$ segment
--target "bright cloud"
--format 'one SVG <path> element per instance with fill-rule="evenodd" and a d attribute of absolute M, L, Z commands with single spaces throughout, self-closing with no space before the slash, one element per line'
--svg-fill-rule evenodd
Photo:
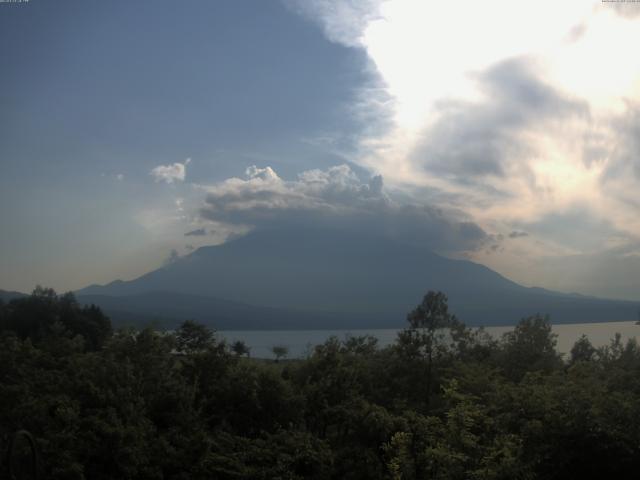
<path fill-rule="evenodd" d="M 192 161 L 188 157 L 183 163 L 177 162 L 170 165 L 159 165 L 150 171 L 150 175 L 154 178 L 156 182 L 163 182 L 170 184 L 180 181 L 181 182 L 185 180 L 186 174 L 186 166 Z"/>
<path fill-rule="evenodd" d="M 204 214 L 210 217 L 256 222 L 262 217 L 269 218 L 283 211 L 298 212 L 330 211 L 337 214 L 351 212 L 355 209 L 371 204 L 383 204 L 389 201 L 382 191 L 382 177 L 375 177 L 365 184 L 357 176 L 346 164 L 323 170 L 316 169 L 302 172 L 295 181 L 282 180 L 271 167 L 260 168 L 253 166 L 246 169 L 246 179 L 232 178 L 208 188 L 208 192 Z"/>

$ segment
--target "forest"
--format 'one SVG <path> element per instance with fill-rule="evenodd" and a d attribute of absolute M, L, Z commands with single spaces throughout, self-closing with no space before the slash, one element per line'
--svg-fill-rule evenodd
<path fill-rule="evenodd" d="M 98 307 L 80 305 L 72 294 L 57 295 L 52 289 L 38 288 L 29 296 L 0 305 L 0 446 L 5 452 L 15 431 L 28 430 L 36 442 L 40 479 L 113 479 L 389 479 L 511 479 L 632 478 L 640 469 L 640 349 L 634 339 L 624 343 L 615 335 L 608 346 L 595 349 L 586 337 L 579 339 L 566 357 L 557 353 L 549 318 L 537 314 L 523 319 L 505 336 L 496 340 L 481 329 L 469 329 L 448 310 L 446 294 L 430 291 L 407 317 L 406 327 L 391 346 L 380 348 L 373 337 L 331 338 L 302 359 L 270 360 L 251 358 L 247 346 L 226 344 L 211 329 L 188 320 L 172 333 L 150 327 L 115 329 Z M 14 473 L 23 465 L 7 456 L 2 459 L 2 476 L 15 463 Z"/>

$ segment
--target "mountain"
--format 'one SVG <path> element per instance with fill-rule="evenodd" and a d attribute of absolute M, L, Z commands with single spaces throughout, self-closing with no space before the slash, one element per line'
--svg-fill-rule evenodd
<path fill-rule="evenodd" d="M 470 325 L 513 324 L 523 317 L 536 313 L 550 314 L 555 323 L 634 320 L 638 303 L 601 299 L 524 287 L 513 282 L 484 266 L 465 260 L 454 260 L 437 255 L 422 246 L 404 244 L 385 237 L 374 237 L 358 233 L 323 229 L 289 230 L 275 229 L 257 231 L 218 246 L 203 247 L 170 264 L 131 281 L 116 281 L 103 286 L 93 285 L 77 292 L 80 299 L 89 299 L 109 310 L 159 316 L 190 318 L 242 328 L 257 324 L 266 329 L 283 323 L 288 328 L 364 328 L 404 326 L 407 312 L 414 307 L 428 290 L 440 290 L 448 294 L 451 311 Z M 246 320 L 255 316 L 262 318 L 259 322 Z"/>
<path fill-rule="evenodd" d="M 12 300 L 17 298 L 21 298 L 27 296 L 26 294 L 20 292 L 14 291 L 9 291 L 1 290 L 0 288 L 0 300 L 6 303 L 7 303 Z"/>
<path fill-rule="evenodd" d="M 168 292 L 151 292 L 121 296 L 82 294 L 77 296 L 78 301 L 84 304 L 95 304 L 100 306 L 116 326 L 127 325 L 154 325 L 166 328 L 175 328 L 182 320 L 191 319 L 225 330 L 261 330 L 268 329 L 277 330 L 298 329 L 301 323 L 311 325 L 322 325 L 326 328 L 340 328 L 345 320 L 344 316 L 329 312 L 323 313 L 255 306 L 216 298 Z"/>

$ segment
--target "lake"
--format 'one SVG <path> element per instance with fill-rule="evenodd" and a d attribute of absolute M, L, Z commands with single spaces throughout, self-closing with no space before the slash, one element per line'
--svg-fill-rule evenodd
<path fill-rule="evenodd" d="M 322 344 L 331 336 L 336 336 L 341 340 L 350 335 L 354 336 L 371 335 L 376 337 L 381 347 L 387 346 L 395 341 L 399 329 L 369 329 L 355 330 L 297 330 L 275 331 L 219 331 L 218 334 L 229 342 L 240 340 L 244 341 L 251 349 L 251 356 L 258 358 L 273 358 L 272 347 L 276 345 L 286 346 L 289 350 L 288 358 L 302 358 L 307 356 L 312 350 L 315 345 Z M 607 345 L 616 333 L 620 333 L 624 342 L 630 338 L 640 337 L 640 325 L 635 325 L 635 322 L 603 322 L 601 323 L 571 324 L 558 324 L 552 326 L 553 332 L 557 334 L 557 348 L 560 353 L 568 353 L 577 339 L 584 334 L 588 337 L 592 344 L 597 347 Z M 512 330 L 513 326 L 485 327 L 488 333 L 497 338 L 506 332 Z"/>

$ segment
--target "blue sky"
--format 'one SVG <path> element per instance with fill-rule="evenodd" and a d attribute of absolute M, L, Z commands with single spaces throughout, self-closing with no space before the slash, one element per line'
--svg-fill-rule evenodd
<path fill-rule="evenodd" d="M 161 265 L 173 250 L 180 255 L 268 224 L 305 227 L 311 221 L 339 227 L 349 224 L 429 246 L 441 254 L 478 261 L 523 284 L 611 297 L 640 299 L 640 219 L 636 192 L 640 174 L 640 57 L 620 46 L 640 44 L 640 5 L 579 0 L 526 2 L 425 2 L 418 0 L 339 0 L 129 1 L 30 0 L 22 3 L 0 3 L 0 201 L 3 225 L 0 241 L 0 289 L 30 290 L 38 283 L 64 290 L 137 276 Z"/>

